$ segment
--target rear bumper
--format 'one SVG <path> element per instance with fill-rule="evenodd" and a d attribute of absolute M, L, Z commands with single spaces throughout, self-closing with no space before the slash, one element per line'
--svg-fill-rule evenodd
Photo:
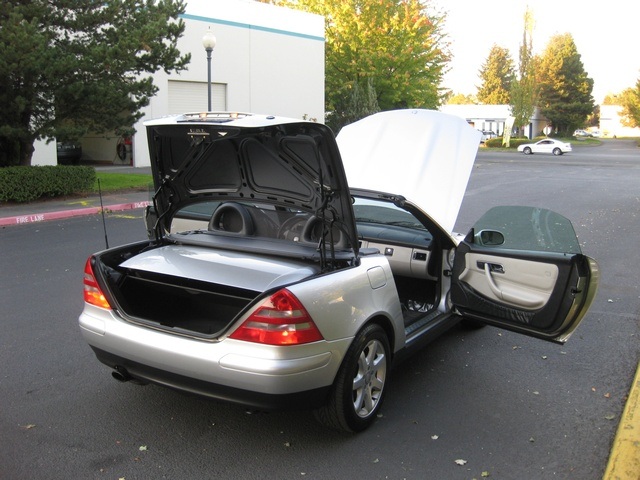
<path fill-rule="evenodd" d="M 243 404 L 262 409 L 312 408 L 322 404 L 332 384 L 351 339 L 347 338 L 331 342 L 325 341 L 302 345 L 279 347 L 227 339 L 216 342 L 210 342 L 160 331 L 127 322 L 115 312 L 86 304 L 79 319 L 82 335 L 101 362 L 142 382 L 153 383 L 209 397 Z"/>
<path fill-rule="evenodd" d="M 92 346 L 93 351 L 100 362 L 142 383 L 151 383 L 194 394 L 228 402 L 236 403 L 263 410 L 296 410 L 317 408 L 324 404 L 329 392 L 330 386 L 305 391 L 286 394 L 269 394 L 246 390 L 213 383 L 176 374 L 126 359 Z"/>

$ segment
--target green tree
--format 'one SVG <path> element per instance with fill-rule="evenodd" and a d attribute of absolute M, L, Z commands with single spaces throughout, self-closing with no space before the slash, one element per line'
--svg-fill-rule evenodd
<path fill-rule="evenodd" d="M 184 31 L 184 23 L 177 17 L 185 11 L 182 0 L 48 0 L 4 0 L 0 5 L 0 110 L 3 114 L 0 120 L 0 165 L 16 164 L 30 165 L 34 141 L 42 139 L 76 139 L 88 132 L 129 131 L 142 114 L 140 110 L 157 91 L 149 75 L 163 68 L 166 72 L 183 70 L 189 62 L 189 55 L 180 55 L 175 44 Z"/>
<path fill-rule="evenodd" d="M 491 49 L 486 61 L 481 67 L 479 74 L 482 83 L 478 89 L 477 97 L 478 101 L 484 104 L 502 105 L 510 103 L 510 97 L 511 87 L 515 77 L 514 63 L 507 49 L 494 44 Z"/>
<path fill-rule="evenodd" d="M 629 88 L 624 90 L 619 96 L 619 102 L 618 104 L 622 106 L 622 110 L 620 113 L 622 124 L 629 127 L 640 127 L 640 78 L 636 84 L 635 88 Z"/>
<path fill-rule="evenodd" d="M 338 126 L 338 128 L 380 111 L 374 86 L 372 80 L 368 79 L 365 83 L 364 88 L 359 85 L 363 82 L 355 82 L 348 97 L 344 99 L 340 99 L 340 103 L 336 104 L 334 108 L 330 113 L 326 122 L 328 126 Z"/>
<path fill-rule="evenodd" d="M 413 107 L 435 108 L 441 104 L 445 93 L 440 86 L 449 57 L 441 28 L 444 17 L 428 12 L 424 2 L 417 0 L 351 0 L 337 1 L 315 0 L 265 0 L 273 3 L 324 15 L 326 21 L 325 82 L 325 99 L 329 125 L 337 131 L 342 125 L 332 121 L 346 116 L 333 113 L 349 104 L 354 87 L 366 92 L 368 82 L 372 82 L 380 110 Z"/>
<path fill-rule="evenodd" d="M 614 93 L 610 93 L 606 95 L 605 96 L 602 103 L 604 105 L 621 105 L 622 99 L 622 93 L 612 94 Z"/>
<path fill-rule="evenodd" d="M 575 129 L 583 126 L 594 109 L 594 101 L 592 96 L 593 80 L 587 75 L 571 34 L 566 33 L 556 35 L 551 38 L 540 58 L 537 68 L 540 89 L 539 104 L 542 114 L 550 120 L 555 130 L 561 135 L 570 136 Z"/>
<path fill-rule="evenodd" d="M 467 105 L 474 104 L 478 104 L 478 99 L 473 95 L 467 95 L 459 93 L 457 94 L 452 94 L 446 98 L 446 104 Z"/>
<path fill-rule="evenodd" d="M 600 123 L 600 107 L 599 105 L 595 105 L 592 114 L 591 114 L 587 117 L 586 124 L 584 124 L 588 127 L 598 127 Z"/>
<path fill-rule="evenodd" d="M 532 34 L 534 22 L 532 12 L 527 8 L 524 18 L 524 25 L 522 43 L 519 49 L 519 55 L 518 78 L 513 81 L 511 85 L 510 98 L 511 113 L 514 118 L 514 126 L 519 129 L 522 129 L 530 123 L 530 120 L 535 110 L 537 99 L 537 93 L 535 61 L 533 54 L 533 43 Z"/>

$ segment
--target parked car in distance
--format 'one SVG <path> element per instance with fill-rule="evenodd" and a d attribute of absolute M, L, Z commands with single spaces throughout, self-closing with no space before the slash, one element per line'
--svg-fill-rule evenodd
<path fill-rule="evenodd" d="M 57 141 L 57 163 L 61 165 L 77 165 L 82 155 L 82 148 L 79 142 L 63 142 Z"/>
<path fill-rule="evenodd" d="M 585 130 L 579 129 L 574 131 L 573 136 L 577 138 L 584 137 L 591 137 L 592 135 L 591 133 Z"/>
<path fill-rule="evenodd" d="M 495 326 L 556 343 L 566 342 L 593 301 L 599 277 L 597 263 L 583 254 L 570 221 L 555 212 L 535 207 L 513 206 L 491 208 L 465 237 L 452 232 L 479 146 L 480 134 L 461 118 L 429 110 L 400 110 L 379 113 L 343 127 L 337 139 L 325 124 L 270 116 L 219 112 L 187 114 L 146 122 L 155 192 L 153 206 L 145 213 L 149 238 L 90 255 L 84 269 L 84 307 L 79 319 L 81 334 L 116 380 L 156 384 L 261 409 L 313 409 L 319 422 L 336 429 L 357 433 L 375 421 L 386 393 L 392 366 L 461 321 Z"/>
<path fill-rule="evenodd" d="M 482 130 L 481 132 L 482 134 L 480 142 L 483 143 L 487 140 L 498 137 L 496 133 L 492 131 Z"/>
<path fill-rule="evenodd" d="M 546 138 L 537 142 L 518 145 L 517 150 L 527 155 L 535 153 L 551 153 L 556 156 L 561 155 L 567 152 L 571 152 L 572 150 L 571 144 L 550 138 Z"/>

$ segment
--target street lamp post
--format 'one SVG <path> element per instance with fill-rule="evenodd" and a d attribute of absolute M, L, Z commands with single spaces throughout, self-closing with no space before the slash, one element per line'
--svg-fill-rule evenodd
<path fill-rule="evenodd" d="M 212 53 L 214 48 L 216 44 L 216 38 L 212 31 L 210 26 L 205 33 L 203 37 L 202 42 L 207 54 L 208 83 L 208 111 L 212 111 L 212 94 L 211 87 L 212 89 L 211 78 L 211 63 Z"/>

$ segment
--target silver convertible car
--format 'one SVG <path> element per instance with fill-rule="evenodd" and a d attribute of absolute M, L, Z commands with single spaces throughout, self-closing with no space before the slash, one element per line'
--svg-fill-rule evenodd
<path fill-rule="evenodd" d="M 320 422 L 343 431 L 362 431 L 374 421 L 383 401 L 392 366 L 461 320 L 474 325 L 488 324 L 554 342 L 565 342 L 582 319 L 595 295 L 599 276 L 596 262 L 582 253 L 570 220 L 548 210 L 520 206 L 496 207 L 485 214 L 465 237 L 452 232 L 479 144 L 480 133 L 459 118 L 428 110 L 402 110 L 379 113 L 345 127 L 337 138 L 323 124 L 261 115 L 220 113 L 187 114 L 146 123 L 155 190 L 152 207 L 146 213 L 149 239 L 96 253 L 87 260 L 84 275 L 84 308 L 79 319 L 83 337 L 117 380 L 152 383 L 262 409 L 303 408 L 313 410 Z"/>

